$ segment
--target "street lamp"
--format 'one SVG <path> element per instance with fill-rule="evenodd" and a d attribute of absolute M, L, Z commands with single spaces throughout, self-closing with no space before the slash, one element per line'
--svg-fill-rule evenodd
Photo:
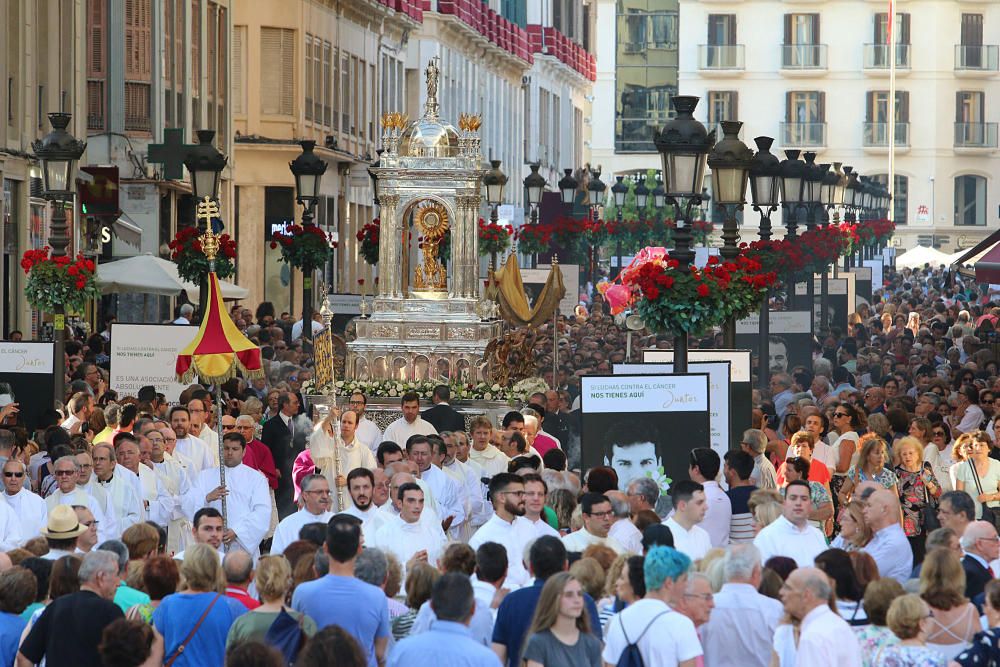
<path fill-rule="evenodd" d="M 694 118 L 693 113 L 700 98 L 693 96 L 676 96 L 671 98 L 676 114 L 661 130 L 654 133 L 654 143 L 661 156 L 666 195 L 677 212 L 675 247 L 671 255 L 686 271 L 695 257 L 691 247 L 691 206 L 699 203 L 707 162 L 707 157 L 715 142 L 713 132 L 709 133 L 703 124 Z M 674 368 L 677 373 L 686 373 L 688 368 L 688 336 L 682 332 L 674 336 Z M 686 203 L 683 220 L 681 214 L 681 201 Z"/>
<path fill-rule="evenodd" d="M 483 178 L 483 184 L 486 190 L 486 195 L 487 203 L 492 207 L 491 216 L 491 223 L 498 223 L 498 208 L 503 200 L 503 194 L 508 178 L 500 168 L 501 160 L 491 160 L 491 169 L 487 171 Z"/>
<path fill-rule="evenodd" d="M 793 241 L 797 238 L 797 222 L 798 210 L 802 203 L 804 195 L 805 172 L 806 166 L 799 158 L 800 150 L 785 150 L 786 159 L 781 162 L 781 184 L 783 212 L 783 219 L 786 229 L 786 240 Z M 794 308 L 796 277 L 791 275 L 787 298 L 790 308 Z"/>
<path fill-rule="evenodd" d="M 722 121 L 723 139 L 716 144 L 706 160 L 712 171 L 712 185 L 717 205 L 721 206 L 725 212 L 722 237 L 723 243 L 720 253 L 724 259 L 731 260 L 738 256 L 740 235 L 737 223 L 737 213 L 744 205 L 749 176 L 754 157 L 753 151 L 738 138 L 743 123 L 738 121 Z M 724 346 L 728 349 L 735 349 L 735 317 L 729 317 L 723 325 Z"/>
<path fill-rule="evenodd" d="M 754 210 L 760 214 L 759 233 L 761 240 L 771 240 L 771 225 L 770 216 L 779 207 L 780 197 L 781 167 L 779 159 L 769 151 L 774 139 L 766 136 L 759 136 L 754 140 L 758 150 L 751 163 L 750 172 L 750 187 Z M 769 354 L 769 290 L 761 305 L 759 321 L 758 370 L 758 386 L 763 392 L 769 388 L 769 363 L 765 362 Z"/>
<path fill-rule="evenodd" d="M 640 180 L 638 181 L 635 189 L 636 203 L 640 218 L 641 219 L 645 219 L 645 209 L 647 205 L 650 191 L 647 185 L 646 177 L 642 176 Z"/>
<path fill-rule="evenodd" d="M 302 152 L 288 165 L 295 179 L 297 198 L 297 202 L 303 206 L 302 221 L 303 227 L 313 226 L 313 213 L 319 197 L 321 179 L 327 168 L 327 163 L 314 152 L 315 140 L 304 140 L 299 142 Z M 312 291 L 313 273 L 317 267 L 303 266 L 302 341 L 312 341 Z"/>
<path fill-rule="evenodd" d="M 593 217 L 598 217 L 600 211 L 603 207 L 603 196 L 607 186 L 600 178 L 601 174 L 601 168 L 594 169 L 592 168 L 590 172 L 590 179 L 587 188 L 587 202 Z"/>
<path fill-rule="evenodd" d="M 531 172 L 523 181 L 530 210 L 530 223 L 535 224 L 538 220 L 538 208 L 540 204 L 544 190 L 547 184 L 546 179 L 538 173 L 540 166 L 539 162 L 529 165 Z"/>
<path fill-rule="evenodd" d="M 71 114 L 57 112 L 48 114 L 49 121 L 53 129 L 41 139 L 32 142 L 32 149 L 36 158 L 42 163 L 45 199 L 54 203 L 48 243 L 51 249 L 51 257 L 65 257 L 70 239 L 64 203 L 74 197 L 76 166 L 86 147 L 86 143 L 76 139 L 66 130 L 71 120 Z M 65 401 L 65 310 L 63 304 L 57 304 L 53 316 L 54 353 L 56 366 L 53 375 L 55 400 L 61 403 Z"/>
<path fill-rule="evenodd" d="M 658 177 L 656 180 L 656 186 L 652 192 L 654 208 L 661 212 L 665 205 L 666 196 L 662 180 Z"/>
<path fill-rule="evenodd" d="M 611 189 L 613 196 L 616 209 L 616 221 L 617 225 L 615 230 L 616 244 L 617 269 L 615 273 L 615 278 L 621 272 L 622 256 L 621 226 L 623 221 L 623 210 L 627 193 L 629 188 L 624 184 L 622 175 L 618 175 Z"/>
<path fill-rule="evenodd" d="M 218 199 L 221 174 L 227 163 L 227 157 L 220 153 L 213 144 L 215 134 L 215 130 L 197 130 L 197 135 L 199 143 L 189 150 L 183 163 L 190 173 L 192 190 L 196 202 L 200 201 L 207 197 L 212 200 Z"/>
<path fill-rule="evenodd" d="M 577 180 L 573 176 L 573 169 L 564 169 L 564 177 L 558 181 L 558 186 L 560 191 L 562 204 L 566 206 L 572 206 L 575 202 L 576 191 L 579 184 Z"/>

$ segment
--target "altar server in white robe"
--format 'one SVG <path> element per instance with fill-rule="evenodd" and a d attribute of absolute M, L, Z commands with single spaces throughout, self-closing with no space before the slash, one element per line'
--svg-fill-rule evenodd
<path fill-rule="evenodd" d="M 393 502 L 398 502 L 400 513 L 398 518 L 391 519 L 375 533 L 374 546 L 393 553 L 403 566 L 405 576 L 407 566 L 412 559 L 428 563 L 435 566 L 445 547 L 446 539 L 442 531 L 434 531 L 433 526 L 421 523 L 420 518 L 424 505 L 424 494 L 418 485 L 412 482 L 404 482 L 399 485 L 397 496 Z"/>
<path fill-rule="evenodd" d="M 214 460 L 206 443 L 190 433 L 191 426 L 190 413 L 186 406 L 174 406 L 170 411 L 170 423 L 177 439 L 174 445 L 179 452 L 191 462 L 191 473 L 192 477 L 204 470 L 214 467 Z"/>
<path fill-rule="evenodd" d="M 269 529 L 271 509 L 267 480 L 262 473 L 242 464 L 246 443 L 242 434 L 234 432 L 223 435 L 223 462 L 225 466 L 226 486 L 221 486 L 218 469 L 203 470 L 196 478 L 182 501 L 185 514 L 192 519 L 198 510 L 207 506 L 222 511 L 221 497 L 225 496 L 227 501 L 227 528 L 222 539 L 227 549 L 234 546 L 248 552 L 256 559 L 259 555 L 259 545 Z"/>
<path fill-rule="evenodd" d="M 306 475 L 301 482 L 302 493 L 300 497 L 303 504 L 303 508 L 281 520 L 274 532 L 270 553 L 274 555 L 283 553 L 289 544 L 299 539 L 299 533 L 303 526 L 312 523 L 318 523 L 327 524 L 334 514 L 330 509 L 331 505 L 331 492 L 329 482 L 323 475 L 317 474 Z"/>
<path fill-rule="evenodd" d="M 444 523 L 443 528 L 449 532 L 452 527 L 457 528 L 465 522 L 467 516 L 464 499 L 464 488 L 457 483 L 432 462 L 432 447 L 430 439 L 423 435 L 416 435 L 407 439 L 406 448 L 409 461 L 417 466 L 419 473 L 419 478 L 429 486 L 436 502 L 439 514 Z"/>
<path fill-rule="evenodd" d="M 329 481 L 333 503 L 331 509 L 335 512 L 346 510 L 350 506 L 347 489 L 347 475 L 352 471 L 359 468 L 374 470 L 377 466 L 377 462 L 371 450 L 357 439 L 356 430 L 358 415 L 352 410 L 345 410 L 340 415 L 333 411 L 315 427 L 308 443 L 309 456 L 315 467 L 315 472 L 323 475 Z M 304 457 L 300 454 L 297 461 Z M 343 496 L 343 508 L 340 500 Z"/>
<path fill-rule="evenodd" d="M 106 494 L 110 508 L 115 514 L 120 532 L 145 519 L 145 512 L 136 490 L 139 478 L 116 463 L 116 453 L 112 446 L 102 443 L 93 447 L 92 453 L 96 481 Z M 131 477 L 135 477 L 134 483 Z"/>
<path fill-rule="evenodd" d="M 115 514 L 108 508 L 106 494 L 104 503 L 98 501 L 95 496 L 78 486 L 77 482 L 81 472 L 80 464 L 74 456 L 63 456 L 52 465 L 58 488 L 45 499 L 47 513 L 59 505 L 78 505 L 88 507 L 98 523 L 98 538 L 101 542 L 111 539 L 119 539 L 121 533 L 118 529 Z"/>
<path fill-rule="evenodd" d="M 373 471 L 363 468 L 358 468 L 349 473 L 347 478 L 351 504 L 342 513 L 354 516 L 362 520 L 362 531 L 366 543 L 374 544 L 374 535 L 389 518 L 375 503 L 375 488 L 377 475 L 388 486 L 388 482 L 383 471 L 377 468 Z M 388 491 L 386 487 L 385 493 L 387 498 Z"/>
<path fill-rule="evenodd" d="M 167 438 L 176 439 L 172 429 L 150 430 L 146 437 L 151 446 L 149 463 L 156 475 L 158 482 L 162 487 L 165 495 L 162 499 L 162 525 L 168 526 L 168 552 L 181 553 L 192 540 L 192 525 L 183 512 L 181 500 L 190 489 L 190 481 L 185 466 L 181 461 L 181 457 L 176 454 L 172 456 L 167 449 Z"/>
<path fill-rule="evenodd" d="M 459 439 L 466 435 L 460 432 L 453 432 L 442 436 L 445 446 L 444 450 L 437 447 L 432 451 L 432 461 L 444 471 L 451 474 L 463 488 L 467 509 L 467 519 L 461 526 L 457 538 L 466 543 L 477 528 L 487 521 L 492 514 L 492 505 L 486 502 L 479 468 L 474 464 L 464 463 L 456 458 L 460 448 Z"/>
<path fill-rule="evenodd" d="M 382 432 L 375 423 L 365 416 L 365 412 L 367 405 L 367 398 L 362 392 L 354 392 L 349 399 L 349 408 L 358 414 L 357 439 L 364 445 L 374 454 L 383 440 Z"/>
<path fill-rule="evenodd" d="M 13 512 L 20 526 L 20 534 L 22 543 L 40 535 L 42 530 L 47 524 L 47 510 L 45 500 L 30 490 L 28 471 L 27 467 L 18 459 L 8 459 L 3 465 L 3 499 Z"/>
<path fill-rule="evenodd" d="M 378 510 L 387 518 L 398 517 L 400 512 L 396 497 L 401 480 L 415 482 L 424 492 L 424 506 L 420 519 L 421 523 L 435 526 L 443 532 L 441 519 L 430 485 L 419 477 L 417 465 L 412 461 L 400 461 L 388 465 L 384 468 L 384 472 L 390 481 L 387 501 Z M 396 477 L 402 472 L 406 477 Z"/>

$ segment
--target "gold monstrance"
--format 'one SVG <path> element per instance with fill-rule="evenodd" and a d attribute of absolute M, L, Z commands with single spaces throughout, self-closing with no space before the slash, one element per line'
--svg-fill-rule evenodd
<path fill-rule="evenodd" d="M 424 201 L 418 206 L 415 216 L 415 225 L 422 235 L 423 239 L 420 245 L 422 260 L 420 265 L 416 268 L 414 280 L 415 289 L 426 291 L 442 291 L 447 289 L 447 281 L 445 268 L 438 258 L 439 248 L 449 228 L 448 210 L 438 202 Z"/>

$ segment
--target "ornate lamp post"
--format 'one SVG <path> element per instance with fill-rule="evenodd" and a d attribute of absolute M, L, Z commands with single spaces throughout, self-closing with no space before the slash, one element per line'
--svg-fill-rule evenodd
<path fill-rule="evenodd" d="M 672 101 L 676 114 L 662 129 L 654 134 L 654 142 L 662 160 L 665 195 L 677 212 L 675 247 L 671 255 L 684 268 L 688 268 L 695 257 L 691 247 L 691 207 L 699 204 L 703 185 L 708 153 L 714 144 L 714 132 L 709 133 L 703 124 L 692 117 L 699 98 L 692 96 L 674 96 Z M 686 373 L 688 366 L 688 336 L 684 331 L 674 335 L 674 368 L 677 373 Z M 681 214 L 681 203 L 685 204 L 683 218 Z"/>
<path fill-rule="evenodd" d="M 817 226 L 815 217 L 820 207 L 820 201 L 823 171 L 815 162 L 816 152 L 804 152 L 803 157 L 805 163 L 802 186 L 802 206 L 805 210 L 807 230 L 811 231 Z M 806 289 L 808 308 L 812 313 L 815 308 L 815 277 L 810 273 L 805 276 L 806 280 Z"/>
<path fill-rule="evenodd" d="M 820 194 L 822 217 L 822 224 L 825 228 L 829 223 L 829 211 L 837 206 L 838 197 L 842 195 L 841 181 L 844 175 L 841 169 L 841 163 L 834 163 L 834 169 L 826 171 L 823 177 Z M 825 332 L 828 328 L 828 309 L 829 293 L 828 276 L 825 270 L 821 276 L 821 297 L 820 330 Z M 833 270 L 836 271 L 836 262 L 833 262 Z M 822 165 L 828 168 L 830 165 Z"/>
<path fill-rule="evenodd" d="M 645 221 L 645 211 L 650 193 L 645 176 L 642 176 L 638 182 L 635 189 L 636 203 L 640 220 Z"/>
<path fill-rule="evenodd" d="M 573 176 L 573 169 L 564 169 L 564 177 L 559 180 L 558 185 L 560 192 L 562 204 L 567 207 L 571 207 L 575 202 L 576 190 L 579 184 L 577 180 Z"/>
<path fill-rule="evenodd" d="M 783 218 L 786 228 L 786 239 L 793 242 L 797 236 L 797 222 L 798 210 L 803 198 L 806 165 L 799 158 L 799 150 L 785 150 L 786 159 L 781 162 L 781 187 L 783 211 Z M 790 276 L 790 283 L 788 293 L 788 304 L 792 309 L 796 300 L 795 290 L 796 282 L 796 276 Z"/>
<path fill-rule="evenodd" d="M 605 183 L 600 179 L 601 172 L 600 168 L 591 170 L 591 176 L 587 188 L 587 202 L 590 209 L 591 219 L 595 221 L 600 219 L 604 200 L 604 193 L 607 187 Z M 588 274 L 588 280 L 593 281 L 595 274 L 595 267 L 598 249 L 589 247 L 588 252 L 589 259 Z"/>
<path fill-rule="evenodd" d="M 199 143 L 189 150 L 183 163 L 190 173 L 192 192 L 196 203 L 202 201 L 206 198 L 212 201 L 218 201 L 221 173 L 227 164 L 227 157 L 220 153 L 213 145 L 215 130 L 197 130 L 197 135 Z M 199 289 L 199 319 L 206 310 L 208 295 L 208 284 L 205 276 L 202 276 Z"/>
<path fill-rule="evenodd" d="M 615 275 L 616 276 L 621 272 L 622 256 L 621 227 L 623 220 L 623 210 L 625 203 L 626 196 L 628 192 L 628 186 L 623 183 L 624 176 L 618 175 L 615 182 L 611 188 L 616 209 L 616 222 L 618 226 L 616 228 L 616 257 L 617 261 Z"/>
<path fill-rule="evenodd" d="M 724 259 L 731 260 L 737 257 L 739 253 L 738 245 L 740 238 L 736 214 L 744 205 L 749 176 L 754 156 L 752 150 L 743 143 L 738 136 L 743 123 L 738 121 L 722 121 L 723 139 L 716 144 L 707 159 L 707 164 L 711 168 L 712 186 L 717 204 L 725 210 L 722 235 L 723 243 L 720 253 Z M 723 330 L 724 347 L 732 350 L 735 346 L 735 318 L 730 318 L 724 323 Z"/>
<path fill-rule="evenodd" d="M 547 184 L 545 178 L 538 173 L 540 167 L 539 163 L 529 164 L 531 172 L 523 181 L 530 210 L 530 223 L 535 225 L 538 221 L 538 210 L 544 190 Z"/>
<path fill-rule="evenodd" d="M 66 202 L 73 199 L 77 164 L 86 147 L 86 143 L 76 139 L 66 130 L 71 120 L 71 115 L 66 113 L 49 113 L 48 118 L 53 129 L 41 139 L 32 142 L 32 149 L 36 158 L 42 163 L 45 198 L 53 204 L 53 210 L 48 241 L 52 258 L 67 256 L 66 249 L 71 241 L 65 208 Z M 61 403 L 65 401 L 65 308 L 60 303 L 53 314 L 53 329 L 55 365 L 54 374 L 54 399 Z"/>
<path fill-rule="evenodd" d="M 771 236 L 771 225 L 770 216 L 779 207 L 780 197 L 781 165 L 777 157 L 769 152 L 774 138 L 761 136 L 754 139 L 758 149 L 752 160 L 749 174 L 753 208 L 760 214 L 759 233 L 761 240 L 769 240 Z M 766 361 L 769 353 L 769 294 L 762 302 L 759 319 L 758 370 L 758 386 L 763 392 L 769 388 L 769 365 Z"/>
<path fill-rule="evenodd" d="M 483 178 L 483 184 L 486 190 L 486 196 L 487 202 L 491 207 L 491 222 L 494 223 L 498 222 L 498 207 L 502 203 L 504 191 L 508 178 L 500 168 L 501 160 L 490 160 L 491 169 L 487 171 Z"/>
<path fill-rule="evenodd" d="M 302 221 L 303 227 L 312 226 L 314 209 L 319 197 L 321 179 L 327 168 L 327 163 L 314 153 L 315 141 L 305 140 L 299 142 L 303 152 L 288 165 L 295 178 L 297 198 L 297 202 L 303 206 Z M 315 269 L 320 267 L 303 267 L 302 340 L 312 341 L 312 285 Z"/>

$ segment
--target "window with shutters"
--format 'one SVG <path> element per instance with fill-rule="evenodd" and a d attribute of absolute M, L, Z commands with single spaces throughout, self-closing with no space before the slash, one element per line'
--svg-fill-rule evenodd
<path fill-rule="evenodd" d="M 339 92 L 340 124 L 340 131 L 347 136 L 351 133 L 351 115 L 350 110 L 353 103 L 350 93 L 351 87 L 350 87 L 352 72 L 351 59 L 348 51 L 340 50 L 340 83 L 338 88 Z"/>
<path fill-rule="evenodd" d="M 345 89 L 345 98 L 349 100 L 348 104 L 350 111 L 349 119 L 347 125 L 346 133 L 352 136 L 357 136 L 357 120 L 359 116 L 359 103 L 363 98 L 358 94 L 351 95 L 349 91 L 359 91 L 360 89 L 358 62 L 358 57 L 350 56 L 350 86 Z"/>
<path fill-rule="evenodd" d="M 708 116 L 707 118 L 709 126 L 713 126 L 723 121 L 738 119 L 738 95 L 737 91 L 708 91 Z"/>
<path fill-rule="evenodd" d="M 186 54 L 185 43 L 185 0 L 162 0 L 163 14 L 162 24 L 164 32 L 164 41 L 162 70 L 164 82 L 164 118 L 166 127 L 183 127 L 185 118 L 184 99 L 185 58 Z"/>
<path fill-rule="evenodd" d="M 266 65 L 261 67 L 260 97 L 261 113 L 267 115 L 292 115 L 294 111 L 294 92 L 295 54 L 294 43 L 295 31 L 291 29 L 267 27 L 262 27 L 261 32 L 261 63 Z"/>
<path fill-rule="evenodd" d="M 891 63 L 889 56 L 889 30 L 888 13 L 875 13 L 873 20 L 873 28 L 872 43 L 866 45 L 865 68 L 888 68 Z M 910 13 L 896 13 L 893 28 L 893 39 L 896 43 L 896 67 L 903 68 L 910 68 Z"/>
<path fill-rule="evenodd" d="M 560 131 L 560 120 L 561 100 L 558 95 L 553 94 L 552 99 L 552 103 L 551 120 L 543 120 L 547 123 L 551 122 L 552 130 L 550 136 L 553 137 L 551 153 L 549 163 L 550 166 L 557 169 L 560 165 L 560 141 L 562 134 Z"/>
<path fill-rule="evenodd" d="M 322 104 L 324 83 L 322 65 L 322 56 L 323 40 L 314 37 L 312 55 L 313 90 L 314 98 L 313 96 L 314 107 L 313 118 L 317 124 L 322 124 L 323 114 Z"/>
<path fill-rule="evenodd" d="M 201 18 L 202 8 L 202 0 L 191 0 L 191 44 L 190 48 L 191 68 L 191 88 L 190 93 L 193 124 L 196 128 L 201 125 L 202 113 L 202 75 L 203 71 L 202 64 L 202 22 Z"/>
<path fill-rule="evenodd" d="M 148 133 L 151 129 L 151 99 L 152 87 L 151 83 L 152 69 L 152 0 L 125 0 L 125 66 L 124 97 L 125 107 L 124 130 L 133 132 Z"/>
<path fill-rule="evenodd" d="M 87 65 L 87 129 L 101 131 L 106 127 L 106 39 L 106 3 L 101 0 L 87 0 L 87 51 L 86 55 Z M 8 31 L 8 38 L 16 38 L 16 31 Z M 17 7 L 17 3 L 9 3 L 9 8 Z M 13 98 L 9 98 L 8 104 L 13 104 Z M 11 39 L 15 44 L 17 39 Z M 15 22 L 8 25 L 17 25 Z"/>
<path fill-rule="evenodd" d="M 247 110 L 246 95 L 246 42 L 247 26 L 234 26 L 233 30 L 231 67 L 232 73 L 232 95 L 233 113 L 238 114 L 246 114 Z"/>
<path fill-rule="evenodd" d="M 368 137 L 369 141 L 375 141 L 376 116 L 377 100 L 377 89 L 378 91 L 376 69 L 374 62 L 368 66 L 368 87 L 369 91 L 368 100 Z"/>
<path fill-rule="evenodd" d="M 304 79 L 305 85 L 305 97 L 304 101 L 305 107 L 304 112 L 306 121 L 313 120 L 313 97 L 314 93 L 312 49 L 313 37 L 307 33 L 305 36 L 305 75 Z"/>
<path fill-rule="evenodd" d="M 984 177 L 977 175 L 959 175 L 954 182 L 954 224 L 958 226 L 986 226 L 987 181 Z"/>
<path fill-rule="evenodd" d="M 213 2 L 208 2 L 207 7 L 206 32 L 206 72 L 207 86 L 205 98 L 207 110 L 207 116 L 206 129 L 220 130 L 217 126 L 216 94 L 218 90 L 217 70 L 218 64 L 218 18 L 217 5 Z"/>
<path fill-rule="evenodd" d="M 212 93 L 215 104 L 217 117 L 215 128 L 220 138 L 219 144 L 224 150 L 228 143 L 228 135 L 229 131 L 227 107 L 228 101 L 228 92 L 230 88 L 228 75 L 227 60 L 229 52 L 227 8 L 219 6 L 217 10 L 217 16 L 215 60 L 217 87 Z"/>
<path fill-rule="evenodd" d="M 866 120 L 864 128 L 863 145 L 868 146 L 888 146 L 890 133 L 889 124 L 889 104 L 890 98 L 889 91 L 869 91 L 866 96 Z M 896 91 L 894 132 L 895 136 L 894 144 L 900 146 L 909 146 L 909 96 L 908 91 Z"/>
<path fill-rule="evenodd" d="M 784 42 L 782 46 L 782 67 L 790 69 L 815 69 L 826 68 L 827 46 L 820 43 L 820 16 L 817 12 L 807 14 L 784 14 Z"/>
<path fill-rule="evenodd" d="M 786 95 L 786 122 L 782 124 L 782 141 L 784 146 L 793 147 L 820 147 L 825 145 L 826 137 L 825 108 L 825 93 L 820 91 L 789 91 Z"/>
<path fill-rule="evenodd" d="M 323 46 L 323 67 L 322 80 L 324 85 L 323 96 L 323 124 L 328 127 L 332 127 L 333 113 L 332 91 L 335 85 L 335 81 L 332 70 L 333 58 L 333 49 L 332 44 L 328 41 L 324 41 Z"/>

